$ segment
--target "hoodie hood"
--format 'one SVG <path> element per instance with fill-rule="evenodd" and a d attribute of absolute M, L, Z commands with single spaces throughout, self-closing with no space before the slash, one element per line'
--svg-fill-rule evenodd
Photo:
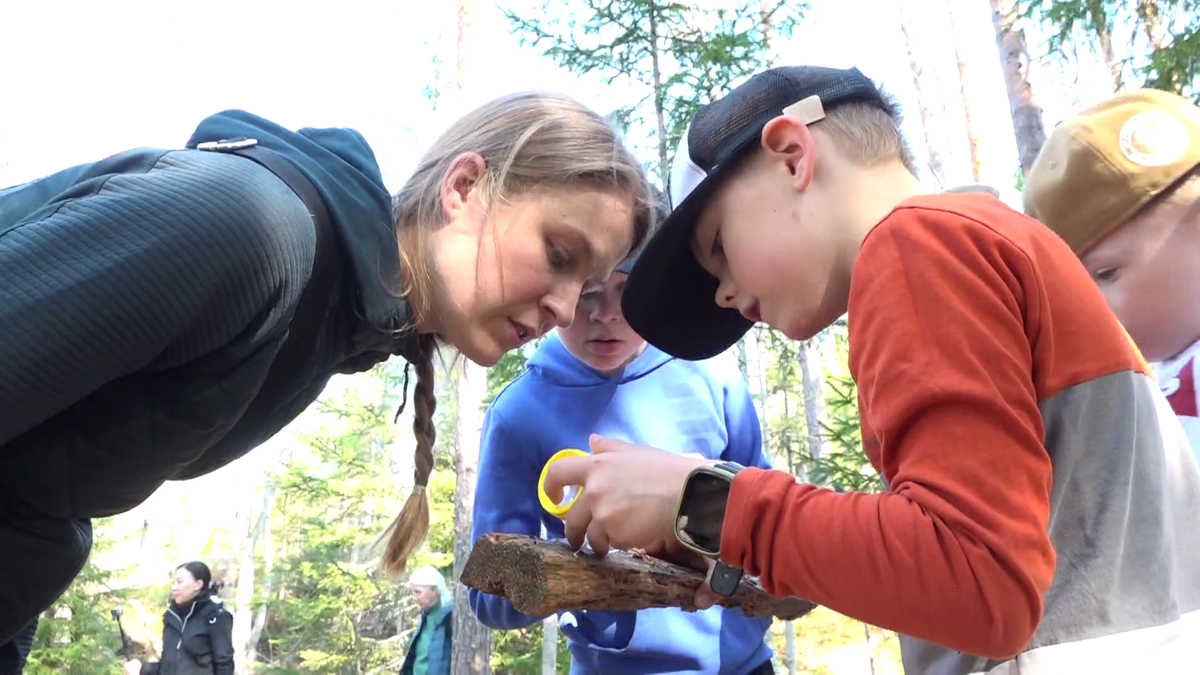
<path fill-rule="evenodd" d="M 256 139 L 259 145 L 284 155 L 312 182 L 323 198 L 356 282 L 361 315 L 366 322 L 380 331 L 393 334 L 412 327 L 408 303 L 400 295 L 402 284 L 398 246 L 392 222 L 391 199 L 373 152 L 363 136 L 355 130 L 342 128 L 289 130 L 273 122 L 241 110 L 228 110 L 203 119 L 187 143 L 187 148 L 195 148 L 199 143 L 241 138 Z M 409 358 L 415 345 L 415 331 L 408 330 L 414 340 L 401 353 Z"/>
<path fill-rule="evenodd" d="M 648 344 L 640 355 L 625 367 L 618 375 L 608 376 L 587 366 L 582 360 L 570 353 L 561 341 L 558 335 L 555 333 L 548 336 L 545 341 L 530 359 L 526 367 L 530 373 L 552 384 L 565 387 L 591 387 L 595 386 L 623 384 L 642 378 L 675 359 Z"/>

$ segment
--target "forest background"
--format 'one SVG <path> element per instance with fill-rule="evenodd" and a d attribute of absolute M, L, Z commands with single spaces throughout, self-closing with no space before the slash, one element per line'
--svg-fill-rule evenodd
<path fill-rule="evenodd" d="M 389 187 L 397 189 L 425 146 L 459 113 L 496 95 L 519 89 L 556 88 L 611 116 L 658 182 L 692 111 L 760 69 L 780 63 L 859 67 L 898 97 L 906 113 L 904 131 L 931 190 L 983 181 L 1017 207 L 1024 176 L 1051 127 L 1071 112 L 1117 92 L 1148 85 L 1199 98 L 1200 2 L 1193 0 L 684 0 L 461 0 L 427 3 L 346 0 L 333 7 L 227 0 L 162 3 L 118 0 L 105 3 L 27 3 L 0 11 L 0 55 L 11 105 L 0 107 L 0 187 L 135 146 L 177 147 L 203 115 L 228 107 L 242 107 L 290 126 L 351 126 L 364 133 L 376 150 Z M 335 378 L 319 401 L 277 437 L 236 463 L 195 481 L 167 484 L 140 508 L 96 523 L 96 546 L 85 571 L 42 620 L 27 673 L 120 673 L 120 640 L 108 610 L 118 607 L 142 657 L 156 658 L 171 570 L 183 560 L 205 559 L 225 583 L 224 598 L 234 615 L 238 673 L 396 673 L 419 616 L 403 582 L 378 573 L 371 547 L 412 487 L 411 413 L 391 420 L 402 396 L 402 363 L 392 362 L 367 373 Z M 759 406 L 767 452 L 777 467 L 839 490 L 878 491 L 880 481 L 861 454 L 854 383 L 848 376 L 844 322 L 800 344 L 759 327 L 717 361 L 744 376 Z M 487 370 L 458 362 L 439 382 L 437 467 L 431 485 L 433 531 L 411 568 L 430 563 L 454 579 L 466 557 L 482 410 L 521 371 L 533 345 Z M 900 673 L 896 635 L 820 608 L 799 622 L 776 622 L 769 636 L 782 673 Z M 520 631 L 490 632 L 472 619 L 462 586 L 456 588 L 455 673 L 567 673 L 570 659 L 553 619 Z M 77 72 L 81 61 L 112 64 L 86 77 Z M 149 54 L 147 44 L 170 47 Z"/>

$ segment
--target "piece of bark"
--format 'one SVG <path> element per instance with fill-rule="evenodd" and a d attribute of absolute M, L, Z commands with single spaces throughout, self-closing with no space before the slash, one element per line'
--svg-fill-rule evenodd
<path fill-rule="evenodd" d="M 589 553 L 574 553 L 564 541 L 546 541 L 522 535 L 490 534 L 481 537 L 474 545 L 461 576 L 461 582 L 482 592 L 507 598 L 519 612 L 533 616 L 542 616 L 569 610 L 635 611 L 649 608 L 674 607 L 695 612 L 694 597 L 705 577 L 701 572 L 642 554 L 613 550 L 603 559 Z M 733 597 L 720 601 L 722 606 L 737 608 L 749 616 L 772 616 L 785 620 L 800 618 L 816 606 L 809 601 L 797 598 L 772 598 L 752 579 L 745 577 Z"/>

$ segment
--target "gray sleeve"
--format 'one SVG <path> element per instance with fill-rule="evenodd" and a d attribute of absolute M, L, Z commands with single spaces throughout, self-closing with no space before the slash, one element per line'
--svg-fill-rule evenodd
<path fill-rule="evenodd" d="M 140 370 L 169 367 L 215 350 L 256 322 L 264 325 L 298 294 L 312 264 L 313 228 L 293 228 L 297 208 L 307 220 L 307 210 L 282 182 L 241 157 L 197 158 L 201 153 L 172 153 L 149 173 L 110 175 L 89 192 L 69 197 L 0 232 L 0 446 L 111 382 Z"/>

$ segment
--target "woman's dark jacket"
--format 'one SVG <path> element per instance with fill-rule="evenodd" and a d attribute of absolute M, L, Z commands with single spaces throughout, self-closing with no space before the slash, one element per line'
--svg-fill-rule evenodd
<path fill-rule="evenodd" d="M 314 265 L 316 234 L 306 207 L 286 184 L 248 158 L 199 150 L 134 150 L 0 191 L 0 496 L 0 597 L 10 601 L 0 621 L 0 644 L 47 607 L 82 567 L 91 545 L 90 518 L 119 514 L 141 503 L 164 482 L 204 475 L 239 457 L 279 431 L 315 400 L 333 374 L 361 372 L 397 353 L 413 361 L 419 352 L 406 301 L 400 298 L 401 273 L 390 199 L 373 152 L 358 132 L 346 129 L 303 129 L 297 132 L 236 109 L 205 118 L 186 145 L 245 136 L 284 156 L 314 184 L 331 216 L 335 240 L 336 276 L 311 353 L 282 378 L 282 393 L 268 401 L 257 395 L 289 330 L 289 322 Z"/>
<path fill-rule="evenodd" d="M 144 664 L 142 675 L 234 675 L 234 651 L 232 643 L 232 617 L 219 600 L 212 598 L 208 592 L 204 592 L 185 608 L 172 603 L 163 616 L 163 644 L 161 661 Z"/>

